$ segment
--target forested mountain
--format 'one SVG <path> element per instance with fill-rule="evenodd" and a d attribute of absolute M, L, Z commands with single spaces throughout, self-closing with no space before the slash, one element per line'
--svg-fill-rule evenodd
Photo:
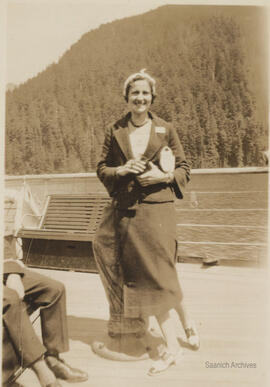
<path fill-rule="evenodd" d="M 174 123 L 184 147 L 187 157 L 193 168 L 260 165 L 260 151 L 267 148 L 267 127 L 265 94 L 256 79 L 262 76 L 261 70 L 267 71 L 261 62 L 256 61 L 256 55 L 261 54 L 260 39 L 260 18 L 256 17 L 256 7 L 244 7 L 246 14 L 236 6 L 232 15 L 229 9 L 234 7 L 220 7 L 176 6 L 162 6 L 145 14 L 108 23 L 86 34 L 64 54 L 57 64 L 52 64 L 44 71 L 12 91 L 7 91 L 6 106 L 6 174 L 25 174 L 87 172 L 94 171 L 103 140 L 105 128 L 125 113 L 126 105 L 122 95 L 122 85 L 127 76 L 144 67 L 157 81 L 157 97 L 152 110 L 164 119 Z"/>

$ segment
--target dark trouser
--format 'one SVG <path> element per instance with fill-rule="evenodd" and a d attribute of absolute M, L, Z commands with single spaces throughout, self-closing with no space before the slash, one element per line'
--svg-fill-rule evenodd
<path fill-rule="evenodd" d="M 9 339 L 18 358 L 18 362 L 22 367 L 27 367 L 40 358 L 46 352 L 46 348 L 42 344 L 36 334 L 30 321 L 26 304 L 20 299 L 16 291 L 5 286 L 3 287 L 3 326 L 6 331 L 3 335 L 7 334 Z M 4 340 L 3 349 L 3 370 L 5 373 L 5 362 L 12 354 L 12 350 L 9 345 L 5 346 L 5 342 Z"/>
<path fill-rule="evenodd" d="M 3 309 L 3 317 L 5 326 L 9 334 L 17 353 L 21 359 L 22 364 L 27 366 L 37 360 L 44 352 L 57 353 L 68 351 L 69 347 L 67 326 L 66 309 L 66 299 L 65 288 L 62 283 L 28 269 L 25 269 L 24 275 L 22 279 L 25 291 L 24 303 L 19 300 L 16 292 L 8 288 L 9 298 L 12 291 L 11 301 L 7 299 L 8 308 L 4 300 Z M 43 345 L 40 342 L 34 331 L 26 311 L 22 306 L 25 303 L 28 306 L 33 310 L 40 308 L 41 326 Z M 17 316 L 15 321 L 14 314 Z"/>

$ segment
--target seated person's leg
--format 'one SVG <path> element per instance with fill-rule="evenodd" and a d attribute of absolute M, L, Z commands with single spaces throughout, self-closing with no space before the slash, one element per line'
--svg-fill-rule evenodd
<path fill-rule="evenodd" d="M 46 352 L 46 348 L 42 345 L 35 332 L 31 323 L 27 312 L 25 303 L 20 299 L 16 291 L 5 286 L 3 286 L 3 322 L 4 326 L 7 331 L 12 344 L 18 358 L 18 363 L 24 368 L 31 367 L 36 374 L 42 386 L 46 386 L 48 385 L 56 387 L 61 385 L 56 380 L 55 376 L 49 368 L 43 358 L 44 353 Z M 3 347 L 3 353 L 5 350 Z"/>
<path fill-rule="evenodd" d="M 88 374 L 79 370 L 71 367 L 64 362 L 59 356 L 60 353 L 68 351 L 69 347 L 66 308 L 66 293 L 64 285 L 60 282 L 31 270 L 26 269 L 22 280 L 25 291 L 25 301 L 35 308 L 40 308 L 42 335 L 43 343 L 46 348 L 46 361 L 49 367 L 54 373 L 56 377 L 75 383 L 88 380 Z"/>
<path fill-rule="evenodd" d="M 68 351 L 69 347 L 68 333 L 66 311 L 66 293 L 64 285 L 60 282 L 29 269 L 25 269 L 25 273 L 22 279 L 25 291 L 25 301 L 34 309 L 40 308 L 41 322 L 43 343 L 48 351 L 53 354 L 56 353 L 56 354 Z"/>
<path fill-rule="evenodd" d="M 24 367 L 27 367 L 35 361 L 43 356 L 47 349 L 42 345 L 33 328 L 26 310 L 26 305 L 19 298 L 15 290 L 3 286 L 3 319 L 5 327 L 7 330 L 14 346 L 16 352 L 20 360 L 20 364 Z"/>

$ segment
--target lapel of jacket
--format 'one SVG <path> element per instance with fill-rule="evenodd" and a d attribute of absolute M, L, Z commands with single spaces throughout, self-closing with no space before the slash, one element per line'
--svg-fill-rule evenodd
<path fill-rule="evenodd" d="M 164 146 L 163 142 L 164 136 L 166 132 L 166 128 L 164 126 L 164 133 L 158 133 L 156 132 L 157 122 L 157 118 L 153 113 L 149 112 L 149 114 L 152 119 L 152 124 L 151 128 L 150 137 L 147 148 L 146 149 L 142 157 L 144 159 L 148 160 L 152 160 L 157 152 Z"/>
<path fill-rule="evenodd" d="M 115 138 L 127 161 L 128 160 L 133 158 L 133 156 L 130 144 L 128 130 L 128 121 L 130 116 L 129 112 L 124 118 L 122 121 L 121 125 L 114 133 Z"/>

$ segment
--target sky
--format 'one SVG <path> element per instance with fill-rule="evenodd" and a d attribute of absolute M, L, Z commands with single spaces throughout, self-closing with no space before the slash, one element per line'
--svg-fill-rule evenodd
<path fill-rule="evenodd" d="M 137 14 L 142 13 L 166 3 L 164 0 L 144 1 L 115 0 L 107 1 L 102 0 L 82 1 L 78 0 L 74 1 L 46 0 L 36 0 L 34 1 L 9 1 L 7 8 L 7 22 L 6 33 L 7 44 L 6 48 L 7 56 L 7 60 L 6 73 L 7 83 L 13 83 L 17 84 L 45 69 L 47 65 L 53 62 L 57 62 L 60 56 L 85 33 L 105 23 L 118 19 Z"/>
<path fill-rule="evenodd" d="M 152 0 L 6 0 L 5 35 L 5 56 L 6 60 L 4 64 L 5 74 L 5 83 L 12 83 L 17 85 L 36 75 L 43 70 L 50 64 L 57 61 L 71 45 L 77 42 L 83 34 L 105 23 L 146 12 L 166 4 L 205 4 L 210 5 L 214 4 L 243 5 L 264 5 L 265 1 L 239 1 L 235 0 L 229 1 L 210 1 Z"/>

